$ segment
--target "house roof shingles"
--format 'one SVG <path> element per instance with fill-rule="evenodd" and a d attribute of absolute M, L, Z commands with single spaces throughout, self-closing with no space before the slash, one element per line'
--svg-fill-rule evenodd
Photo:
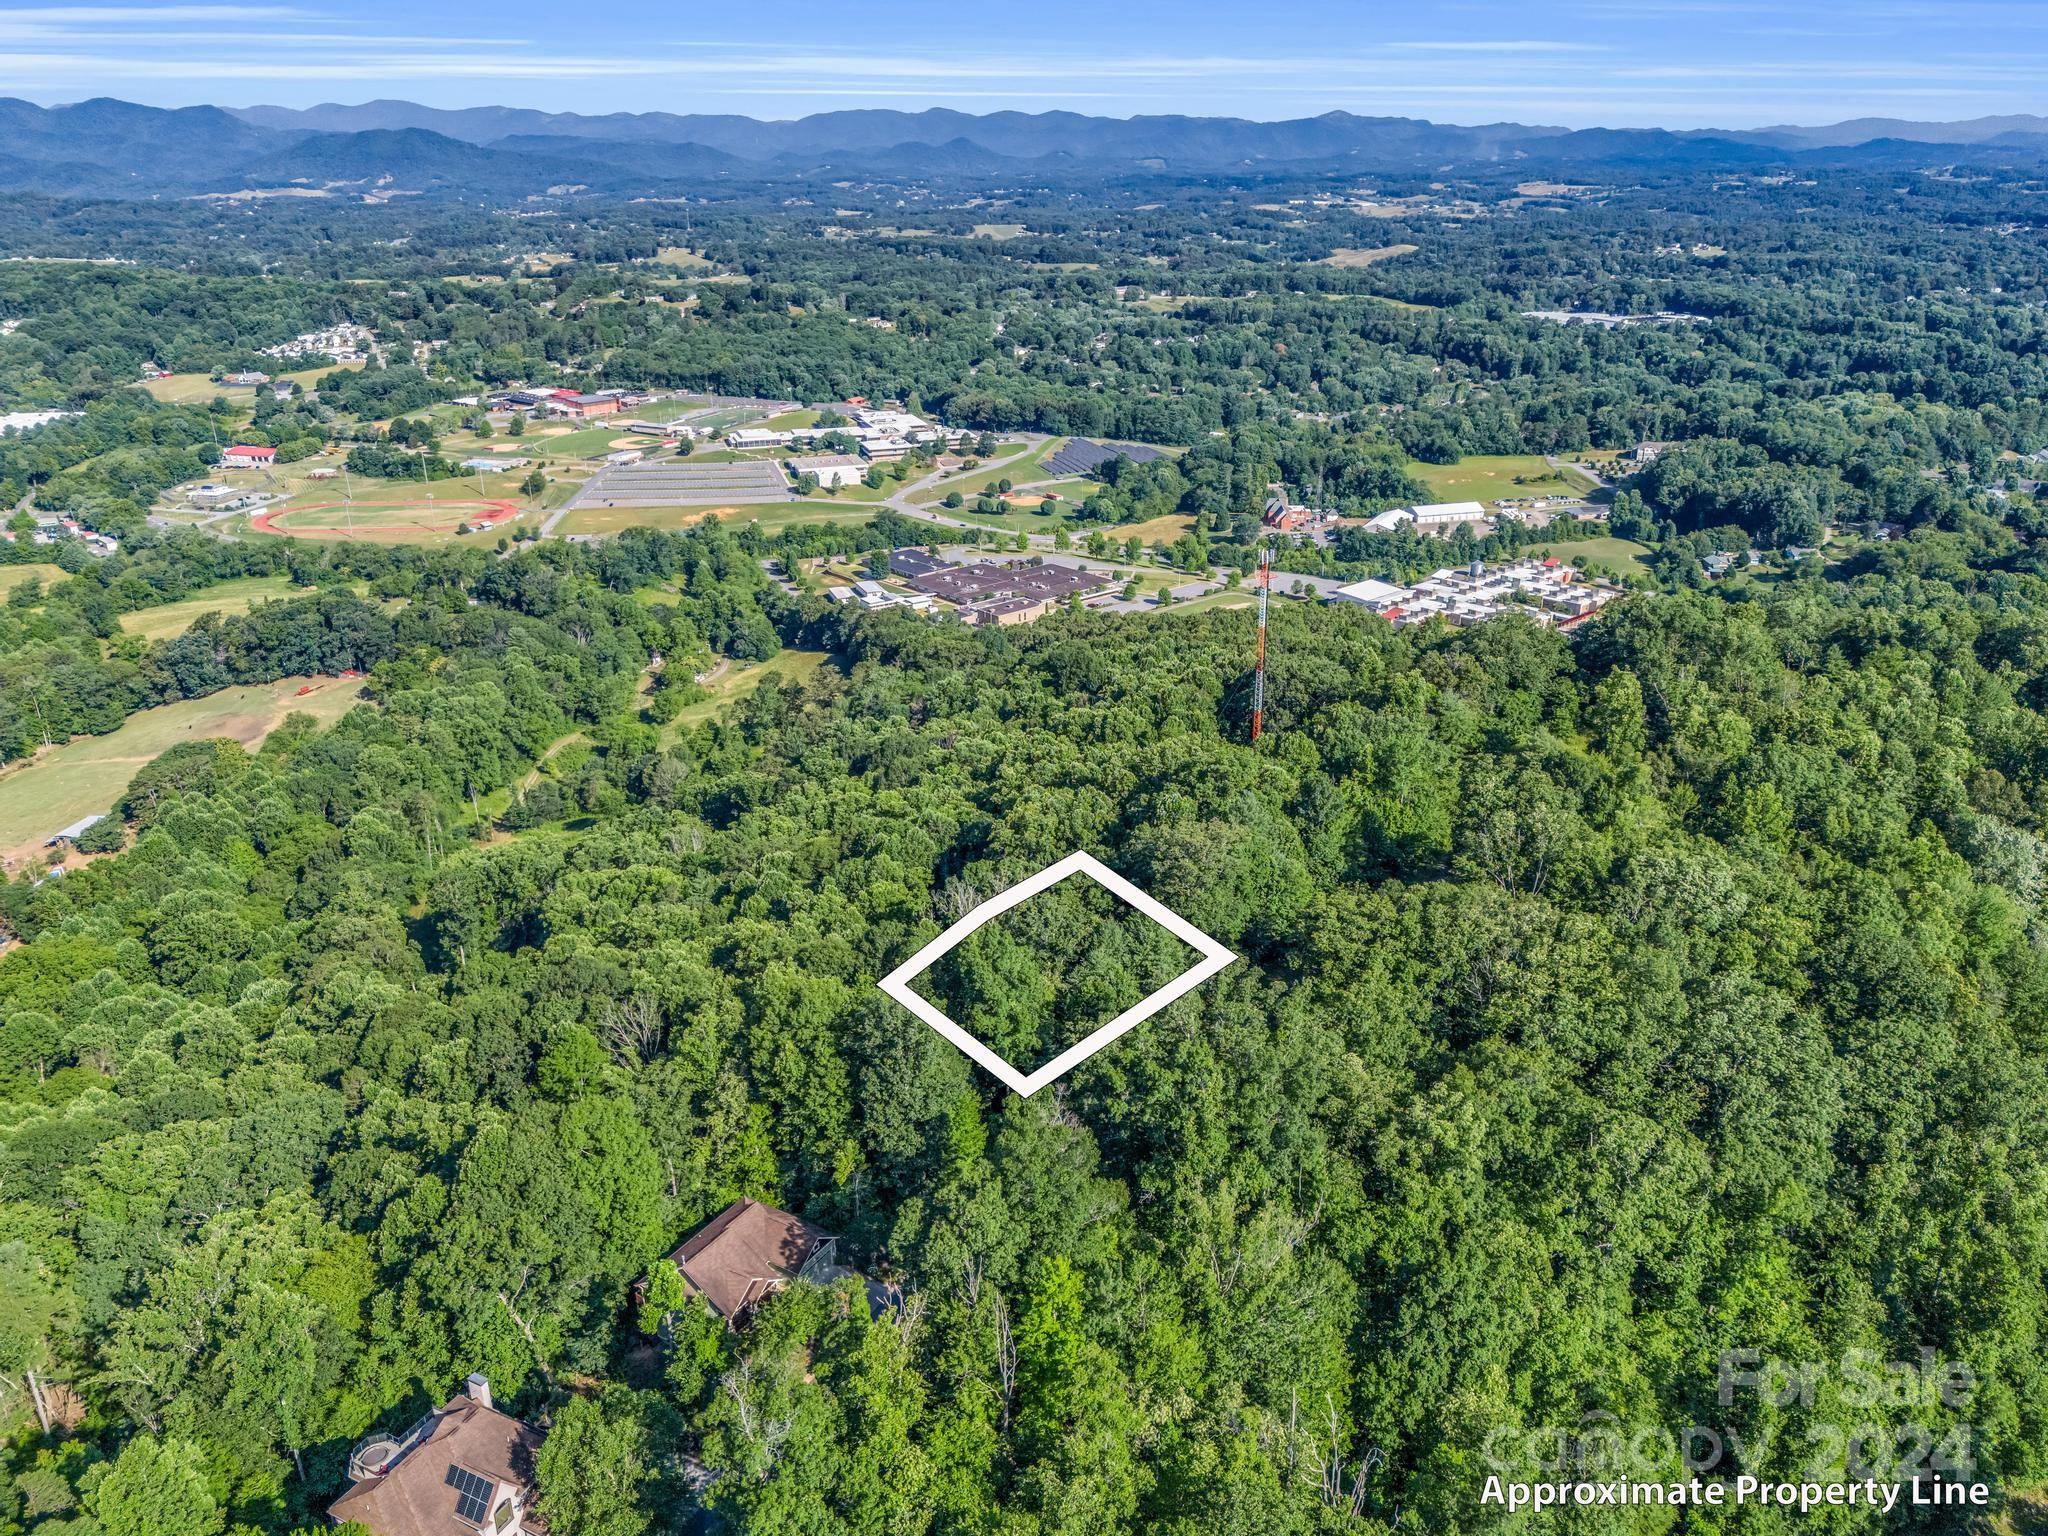
<path fill-rule="evenodd" d="M 705 1225 L 670 1255 L 692 1293 L 701 1295 L 722 1318 L 733 1319 L 775 1287 L 793 1279 L 821 1245 L 833 1240 L 833 1235 L 799 1217 L 748 1198 L 740 1200 Z"/>
<path fill-rule="evenodd" d="M 520 1421 L 465 1397 L 456 1397 L 439 1410 L 425 1436 L 403 1453 L 384 1475 L 358 1481 L 329 1508 L 334 1522 L 355 1521 L 380 1536 L 472 1536 L 477 1527 L 456 1517 L 457 1490 L 450 1480 L 451 1470 L 458 1466 L 493 1482 L 533 1489 L 535 1459 L 544 1435 Z M 529 1508 L 523 1521 L 527 1530 L 539 1531 L 539 1521 Z"/>

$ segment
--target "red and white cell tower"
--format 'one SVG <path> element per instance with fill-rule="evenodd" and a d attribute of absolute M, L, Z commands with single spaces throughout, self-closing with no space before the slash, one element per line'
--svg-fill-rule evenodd
<path fill-rule="evenodd" d="M 1257 654 L 1254 678 L 1253 703 L 1250 738 L 1254 744 L 1262 735 L 1266 676 L 1267 618 L 1272 553 L 1270 549 L 1262 549 L 1259 554 L 1257 617 Z"/>

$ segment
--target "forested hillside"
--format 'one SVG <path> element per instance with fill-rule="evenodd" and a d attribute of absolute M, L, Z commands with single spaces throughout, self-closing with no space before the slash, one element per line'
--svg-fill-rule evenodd
<path fill-rule="evenodd" d="M 2036 164 L 1924 162 L 1790 175 L 1640 166 L 1603 183 L 1542 183 L 1521 163 L 1375 177 L 1258 166 L 1227 182 L 1164 173 L 974 188 L 900 169 L 629 202 L 572 188 L 506 200 L 1 198 L 0 342 L 0 630 L 0 785 L 104 747 L 122 786 L 53 870 L 43 813 L 0 895 L 0 1536 L 288 1536 L 320 1530 L 364 1435 L 401 1433 L 474 1373 L 545 1439 L 537 1487 L 553 1536 L 1258 1536 L 2034 1528 L 2048 1487 L 2048 515 L 2048 265 Z M 1239 961 L 1041 1093 L 1008 1094 L 875 985 L 948 925 L 1073 850 L 1086 850 L 1229 946 Z M 1020 1063 L 1080 1039 L 1185 959 L 1158 931 L 1064 886 L 985 929 L 918 986 Z M 570 507 L 617 454 L 732 465 L 731 430 L 843 426 L 858 396 L 956 429 L 828 494 L 751 458 L 764 505 Z M 1974 1476 L 1997 1506 L 1974 1514 L 1576 1509 L 1510 1516 L 1483 1483 L 1619 1471 L 1641 1479 Z M 988 630 L 824 597 L 936 538 L 1118 562 L 1101 607 Z M 1518 618 L 1401 628 L 1288 578 L 1397 579 L 1522 554 L 1613 572 L 1612 602 L 1565 634 Z M 804 1217 L 871 1286 L 793 1284 L 729 1330 L 660 1259 L 743 1196 Z M 348 671 L 342 718 L 129 752 L 113 734 L 234 686 Z M 488 413 L 512 384 L 652 396 L 632 419 Z M 1263 736 L 1251 742 L 1253 622 L 1242 576 L 1276 562 Z M 1367 528 L 1383 509 L 1475 497 L 1495 503 L 1491 526 Z M 1054 437 L 1148 444 L 1054 482 Z M 1738 1389 L 1729 1360 L 1814 1368 L 1801 1391 Z M 346 321 L 368 361 L 333 370 L 306 336 Z M 1872 1398 L 1851 1362 L 1911 1362 Z M 275 468 L 221 467 L 227 445 L 274 448 Z M 351 508 L 286 538 L 269 516 Z"/>
<path fill-rule="evenodd" d="M 1926 1345 L 1975 1374 L 1966 1405 L 1855 1410 L 1859 1422 L 1966 1432 L 1979 1473 L 2009 1489 L 2047 1474 L 2043 1184 L 2044 576 L 2029 556 L 1957 582 L 1938 535 L 1850 583 L 1795 579 L 1747 602 L 1690 594 L 1635 599 L 1570 639 L 1503 620 L 1467 632 L 1395 631 L 1365 613 L 1298 607 L 1276 613 L 1267 737 L 1245 744 L 1247 616 L 1058 616 L 1019 636 L 794 607 L 720 532 L 422 566 L 366 705 L 324 735 L 286 729 L 255 756 L 198 742 L 156 763 L 123 801 L 134 848 L 4 898 L 23 945 L 1 962 L 0 1266 L 7 1278 L 0 1370 L 16 1413 L 26 1370 L 76 1396 L 63 1435 L 15 1439 L 4 1528 L 66 1533 L 313 1529 L 356 1436 L 403 1423 L 472 1369 L 552 1433 L 540 1473 L 555 1530 L 686 1529 L 698 1500 L 745 1532 L 1469 1530 L 1500 1428 L 1725 1424 L 1747 1436 L 1744 1470 L 1792 1472 L 1843 1404 L 1716 1407 L 1719 1353 L 1908 1359 Z M 1093 851 L 1246 958 L 1034 1099 L 1007 1095 L 872 986 L 947 919 L 1078 846 Z M 657 1336 L 630 1288 L 678 1238 L 741 1194 L 779 1202 L 843 1234 L 848 1259 L 908 1296 L 900 1318 L 795 1287 L 734 1335 L 691 1306 Z M 756 622 L 838 656 L 808 687 L 767 684 L 730 721 L 665 737 L 630 718 L 642 666 Z M 578 818 L 477 842 L 473 804 L 579 725 L 593 744 L 571 783 Z M 649 606 L 617 595 L 666 572 L 687 596 Z M 1877 1529 L 1865 1511 L 1828 1511 L 1823 1529 Z"/>

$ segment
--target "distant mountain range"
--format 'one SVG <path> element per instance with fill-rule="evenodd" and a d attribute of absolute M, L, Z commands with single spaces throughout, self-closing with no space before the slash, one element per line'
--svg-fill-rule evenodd
<path fill-rule="evenodd" d="M 1337 113 L 1279 122 L 1185 116 L 1095 117 L 1069 112 L 839 111 L 779 122 L 724 115 L 550 113 L 519 108 L 440 109 L 391 100 L 348 106 L 155 109 L 105 98 L 51 108 L 0 98 L 0 189 L 94 196 L 185 196 L 294 188 L 493 199 L 549 194 L 659 195 L 717 183 L 797 182 L 840 177 L 969 181 L 1315 172 L 1375 174 L 1509 170 L 1530 176 L 1837 165 L 1886 168 L 1948 162 L 2036 164 L 2048 159 L 2048 118 L 2015 115 L 1944 124 L 1867 119 L 1832 126 L 1677 132 L 1655 129 L 1570 129 L 1509 123 L 1465 126 Z"/>

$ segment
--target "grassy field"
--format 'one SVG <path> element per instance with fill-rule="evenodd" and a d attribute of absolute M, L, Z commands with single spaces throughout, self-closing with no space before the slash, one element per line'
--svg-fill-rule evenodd
<path fill-rule="evenodd" d="M 1139 523 L 1112 527 L 1105 530 L 1116 543 L 1136 535 L 1144 544 L 1170 544 L 1192 530 L 1194 520 L 1190 515 L 1169 515 Z"/>
<path fill-rule="evenodd" d="M 876 512 L 875 505 L 818 499 L 754 505 L 661 507 L 586 507 L 570 512 L 555 531 L 562 536 L 603 536 L 636 526 L 669 529 L 691 526 L 714 514 L 733 528 L 754 522 L 770 532 L 797 525 L 864 522 Z"/>
<path fill-rule="evenodd" d="M 852 502 L 873 504 L 886 501 L 903 488 L 903 483 L 884 476 L 883 486 L 871 488 L 858 481 L 829 490 L 823 487 L 803 499 L 808 503 L 823 504 Z"/>
<path fill-rule="evenodd" d="M 1039 512 L 1040 500 L 1035 496 L 1025 501 L 1007 503 L 1004 511 L 993 514 L 980 512 L 971 504 L 955 509 L 936 509 L 942 515 L 981 527 L 1000 530 L 1006 533 L 1049 533 L 1057 527 L 1073 527 L 1079 516 L 1079 507 L 1067 502 L 1057 502 L 1055 511 L 1050 514 Z"/>
<path fill-rule="evenodd" d="M 515 526 L 537 522 L 542 512 L 518 491 L 526 470 L 506 470 L 426 482 L 345 476 L 320 481 L 309 478 L 314 469 L 339 469 L 342 456 L 332 452 L 270 471 L 258 469 L 215 470 L 212 480 L 239 488 L 284 494 L 287 500 L 211 526 L 240 534 L 283 535 L 319 540 L 356 539 L 389 543 L 445 543 L 457 540 L 459 526 L 493 511 L 493 503 L 511 503 L 514 516 L 497 521 L 490 531 L 491 540 Z M 197 522 L 199 518 L 174 490 L 164 499 L 173 521 Z M 533 456 L 523 442 L 519 452 L 508 457 Z"/>
<path fill-rule="evenodd" d="M 720 675 L 705 685 L 706 698 L 685 707 L 665 729 L 665 734 L 670 737 L 711 720 L 735 700 L 751 695 L 762 682 L 772 678 L 782 681 L 808 682 L 828 660 L 828 652 L 786 649 L 764 662 L 732 664 Z"/>
<path fill-rule="evenodd" d="M 698 252 L 685 247 L 662 247 L 657 250 L 654 259 L 658 264 L 685 269 L 709 269 L 713 264 Z"/>
<path fill-rule="evenodd" d="M 140 381 L 140 386 L 157 400 L 172 403 L 189 403 L 207 401 L 219 396 L 234 401 L 253 400 L 258 389 L 270 386 L 233 386 L 213 381 L 210 376 L 202 373 L 173 373 L 152 380 Z M 272 375 L 275 379 L 288 380 L 308 390 L 328 374 L 353 365 L 329 365 L 322 367 Z"/>
<path fill-rule="evenodd" d="M 487 499 L 476 496 L 472 482 L 430 482 L 422 489 L 400 485 L 397 493 L 383 488 L 392 482 L 379 482 L 380 494 L 345 501 L 337 494 L 324 499 L 295 498 L 287 508 L 258 511 L 241 524 L 250 532 L 331 541 L 432 544 L 457 541 L 466 525 L 472 529 L 470 537 L 491 540 L 506 534 L 522 519 L 533 521 L 533 509 L 520 507 L 513 498 Z"/>
<path fill-rule="evenodd" d="M 1554 556 L 1568 563 L 1579 557 L 1624 573 L 1648 569 L 1649 547 L 1629 540 L 1611 536 L 1532 546 L 1529 552 L 1540 557 Z"/>
<path fill-rule="evenodd" d="M 614 441 L 629 436 L 617 425 L 582 427 L 530 424 L 523 434 L 514 438 L 498 426 L 486 440 L 456 428 L 457 421 L 471 412 L 457 412 L 449 416 L 435 416 L 443 432 L 440 449 L 442 456 L 458 461 L 472 457 L 524 457 L 537 461 L 545 457 L 552 463 L 565 459 L 599 457 L 613 450 Z M 659 440 L 633 435 L 633 445 L 649 450 L 659 447 Z"/>
<path fill-rule="evenodd" d="M 821 412 L 808 408 L 787 411 L 766 418 L 755 425 L 771 431 L 787 431 L 812 428 L 817 425 Z"/>
<path fill-rule="evenodd" d="M 1330 256 L 1322 259 L 1318 264 L 1341 268 L 1360 268 L 1417 251 L 1418 247 L 1412 244 L 1401 243 L 1376 248 L 1335 248 Z"/>
<path fill-rule="evenodd" d="M 31 562 L 22 564 L 0 565 L 0 596 L 6 595 L 33 578 L 40 578 L 45 588 L 68 578 L 68 573 L 62 567 L 50 562 Z"/>
<path fill-rule="evenodd" d="M 1035 497 L 1048 493 L 1057 495 L 1064 500 L 1080 503 L 1099 493 L 1104 487 L 1101 483 L 1082 477 L 1070 477 L 1051 481 L 1033 487 L 1026 495 Z"/>
<path fill-rule="evenodd" d="M 1158 611 L 1170 614 L 1193 613 L 1213 609 L 1240 610 L 1254 607 L 1256 600 L 1255 596 L 1242 590 L 1235 591 L 1223 590 L 1169 605 Z"/>
<path fill-rule="evenodd" d="M 1403 467 L 1428 487 L 1434 501 L 1474 500 L 1483 501 L 1520 497 L 1578 495 L 1591 488 L 1584 478 L 1571 472 L 1553 470 L 1540 455 L 1511 455 L 1503 456 L 1469 456 L 1450 466 L 1411 461 Z"/>
<path fill-rule="evenodd" d="M 256 603 L 310 592 L 315 589 L 296 587 L 288 576 L 277 576 L 241 578 L 215 584 L 196 597 L 123 614 L 119 622 L 124 632 L 153 642 L 183 633 L 200 616 L 211 611 L 229 615 L 246 614 Z"/>
<path fill-rule="evenodd" d="M 1067 439 L 1054 438 L 1036 447 L 1021 451 L 999 452 L 974 470 L 959 474 L 944 476 L 911 496 L 913 503 L 929 506 L 937 504 L 950 492 L 958 491 L 964 498 L 970 499 L 1006 478 L 1019 485 L 1051 477 L 1043 465 L 1044 458 L 1058 449 Z"/>
<path fill-rule="evenodd" d="M 986 238 L 997 241 L 1005 241 L 1021 237 L 1028 233 L 1028 226 L 1018 223 L 985 223 L 974 225 L 970 232 L 970 238 Z"/>
<path fill-rule="evenodd" d="M 226 736 L 253 748 L 292 712 L 308 713 L 325 724 L 339 718 L 362 695 L 362 680 L 292 677 L 273 683 L 232 687 L 206 697 L 140 711 L 108 735 L 78 738 L 0 771 L 0 847 L 10 869 L 40 853 L 49 834 L 87 815 L 109 810 L 141 767 L 171 747 L 186 741 Z M 313 691 L 300 696 L 302 685 Z"/>

